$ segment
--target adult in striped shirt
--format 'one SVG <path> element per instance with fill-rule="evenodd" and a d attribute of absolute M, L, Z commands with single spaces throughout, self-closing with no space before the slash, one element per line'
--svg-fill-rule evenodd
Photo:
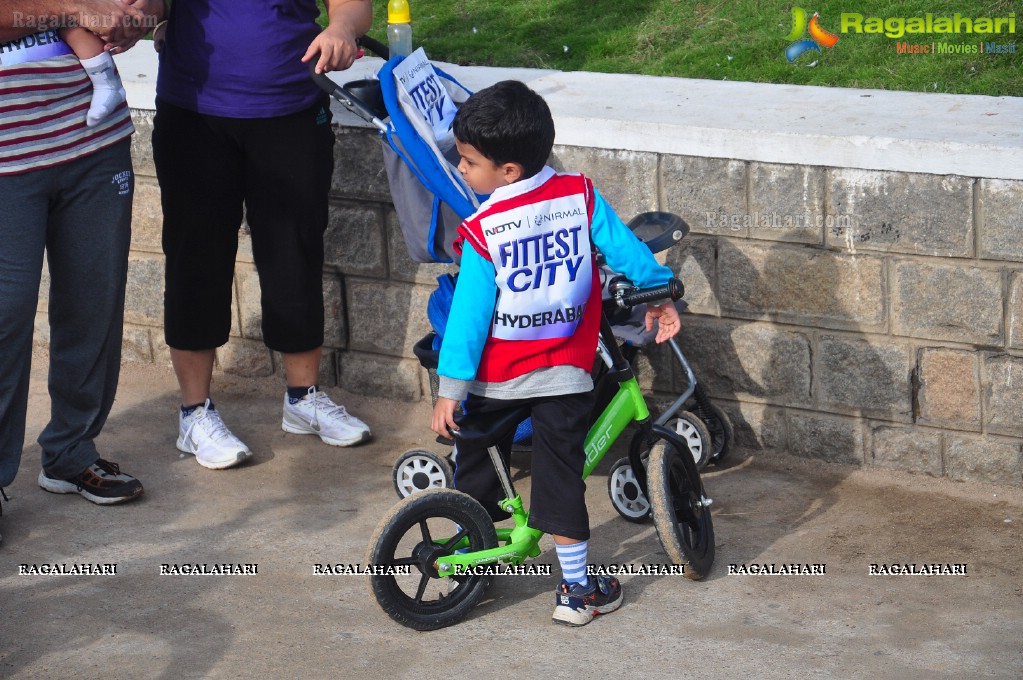
<path fill-rule="evenodd" d="M 100 37 L 114 51 L 131 48 L 164 14 L 163 0 L 139 0 L 130 6 L 114 0 L 7 0 L 0 8 L 0 488 L 11 484 L 19 467 L 25 435 L 31 357 L 43 258 L 47 259 L 49 278 L 48 318 L 49 322 L 51 420 L 39 436 L 43 459 L 37 483 L 45 490 L 57 493 L 78 493 L 94 503 L 111 504 L 134 499 L 143 492 L 140 482 L 100 456 L 95 441 L 111 408 L 118 379 L 134 178 L 130 153 L 131 120 L 124 102 L 94 127 L 85 125 L 93 91 L 89 77 L 58 31 L 68 26 L 83 26 Z"/>

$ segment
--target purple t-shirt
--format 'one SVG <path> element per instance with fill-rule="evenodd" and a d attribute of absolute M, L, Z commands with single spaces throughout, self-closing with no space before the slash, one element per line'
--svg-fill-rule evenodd
<path fill-rule="evenodd" d="M 299 60 L 321 29 L 316 23 L 319 11 L 315 0 L 178 0 L 174 5 L 167 29 L 165 46 L 161 52 L 157 86 L 157 97 L 171 104 L 204 114 L 237 118 L 273 117 L 297 112 L 312 105 L 322 92 L 311 80 L 307 66 Z"/>

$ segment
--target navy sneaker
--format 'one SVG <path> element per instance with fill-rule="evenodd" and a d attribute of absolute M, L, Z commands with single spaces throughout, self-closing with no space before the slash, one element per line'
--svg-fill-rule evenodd
<path fill-rule="evenodd" d="M 569 583 L 563 580 L 556 591 L 556 607 L 552 617 L 555 622 L 576 626 L 585 625 L 598 615 L 608 613 L 620 607 L 623 601 L 621 585 L 616 578 L 604 576 L 590 576 L 587 586 L 577 583 Z"/>

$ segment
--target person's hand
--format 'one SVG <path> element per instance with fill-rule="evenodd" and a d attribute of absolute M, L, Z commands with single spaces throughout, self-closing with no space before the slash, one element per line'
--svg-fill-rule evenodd
<path fill-rule="evenodd" d="M 433 414 L 431 426 L 432 431 L 445 438 L 450 438 L 451 435 L 449 430 L 459 430 L 454 420 L 454 413 L 458 403 L 457 401 L 443 397 L 438 397 L 435 404 Z"/>
<path fill-rule="evenodd" d="M 660 306 L 648 305 L 645 317 L 645 327 L 647 331 L 652 331 L 656 320 L 658 329 L 655 339 L 655 343 L 661 343 L 675 336 L 681 329 L 680 318 L 673 301 Z"/>
<path fill-rule="evenodd" d="M 119 0 L 89 0 L 88 5 L 115 5 L 120 7 L 122 13 L 119 17 L 112 15 L 108 19 L 99 18 L 99 23 L 104 25 L 109 23 L 114 25 L 108 34 L 98 30 L 90 29 L 107 42 L 105 49 L 113 54 L 125 52 L 132 47 L 153 28 L 157 19 L 163 16 L 164 8 L 164 0 L 128 0 L 123 2 Z"/>
<path fill-rule="evenodd" d="M 347 69 L 353 64 L 359 53 L 359 49 L 356 42 L 358 36 L 348 25 L 340 21 L 334 21 L 311 42 L 301 61 L 307 63 L 319 54 L 315 69 L 316 73 L 324 73 L 330 71 Z"/>

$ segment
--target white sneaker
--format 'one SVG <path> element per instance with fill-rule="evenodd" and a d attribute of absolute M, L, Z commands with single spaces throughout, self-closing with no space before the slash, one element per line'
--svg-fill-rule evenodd
<path fill-rule="evenodd" d="M 229 430 L 216 410 L 210 407 L 210 401 L 208 398 L 203 405 L 196 408 L 187 417 L 179 411 L 179 435 L 176 446 L 182 452 L 193 454 L 202 466 L 212 469 L 223 469 L 233 467 L 252 455 L 250 449 Z"/>
<path fill-rule="evenodd" d="M 297 434 L 316 434 L 326 443 L 335 446 L 349 446 L 369 440 L 372 435 L 369 427 L 357 418 L 348 413 L 344 407 L 334 403 L 326 393 L 310 387 L 306 396 L 292 405 L 286 394 L 284 399 L 282 429 L 286 432 Z"/>

